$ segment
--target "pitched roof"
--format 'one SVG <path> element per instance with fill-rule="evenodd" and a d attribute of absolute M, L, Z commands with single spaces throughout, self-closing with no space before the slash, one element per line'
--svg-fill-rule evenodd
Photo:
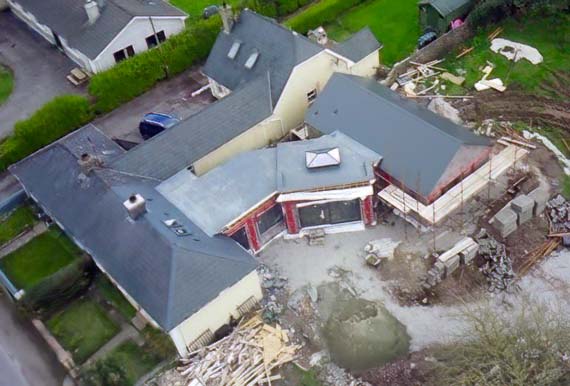
<path fill-rule="evenodd" d="M 182 17 L 187 15 L 182 11 L 161 0 L 98 0 L 100 7 L 100 16 L 93 24 L 89 24 L 84 6 L 85 2 L 80 0 L 14 0 L 27 11 L 34 15 L 38 22 L 47 26 L 66 40 L 71 47 L 77 49 L 93 60 L 134 17 L 141 16 Z"/>
<path fill-rule="evenodd" d="M 113 164 L 115 169 L 129 173 L 161 180 L 170 177 L 257 124 L 272 114 L 272 107 L 270 103 L 269 81 L 267 76 L 262 76 L 257 79 L 169 129 L 163 132 L 131 150 Z"/>
<path fill-rule="evenodd" d="M 330 133 L 339 130 L 382 156 L 381 169 L 404 184 L 410 189 L 428 197 L 442 179 L 449 175 L 448 170 L 457 166 L 454 162 L 460 162 L 463 166 L 478 155 L 476 149 L 491 144 L 488 139 L 477 135 L 435 114 L 412 101 L 405 99 L 372 79 L 336 73 L 331 78 L 315 102 L 306 113 L 306 122 L 323 133 Z"/>
<path fill-rule="evenodd" d="M 95 170 L 85 177 L 78 165 L 76 155 L 83 151 L 80 147 L 86 144 L 77 135 L 85 137 L 84 130 L 80 131 L 49 146 L 9 169 L 21 182 L 30 195 L 94 258 L 161 327 L 168 331 L 186 319 L 226 289 L 254 270 L 256 265 L 254 259 L 234 241 L 223 236 L 209 237 L 156 191 L 154 181 L 128 175 L 106 168 Z M 136 220 L 131 220 L 122 204 L 134 191 L 146 198 L 147 212 Z M 178 236 L 163 223 L 174 218 L 189 234 L 185 236 Z M 98 134 L 91 129 L 86 128 L 92 140 Z"/>
<path fill-rule="evenodd" d="M 273 103 L 276 104 L 293 68 L 298 64 L 312 57 L 323 50 L 323 47 L 303 36 L 282 26 L 274 20 L 246 9 L 241 12 L 230 33 L 220 32 L 203 69 L 204 74 L 231 90 L 235 90 L 241 85 L 249 82 L 269 72 L 271 81 L 271 95 Z M 259 58 L 251 69 L 245 68 L 245 63 L 254 52 L 259 52 Z M 228 54 L 235 42 L 241 43 L 239 49 L 234 59 L 229 58 Z"/>
<path fill-rule="evenodd" d="M 382 48 L 382 44 L 378 41 L 368 26 L 354 34 L 346 40 L 340 43 L 333 45 L 331 49 L 342 56 L 347 58 L 356 63 L 357 62 L 374 52 Z"/>
<path fill-rule="evenodd" d="M 379 155 L 339 132 L 313 139 L 304 141 L 280 143 L 275 147 L 243 153 L 233 158 L 226 163 L 210 171 L 203 176 L 197 177 L 186 171 L 182 171 L 159 185 L 157 189 L 195 223 L 201 227 L 208 235 L 220 234 L 223 228 L 276 193 L 281 193 L 333 187 L 346 184 L 365 182 L 374 179 L 372 164 L 380 160 Z M 310 150 L 321 149 L 325 147 L 339 147 L 341 158 L 340 165 L 309 170 L 305 165 L 305 151 Z"/>
<path fill-rule="evenodd" d="M 430 4 L 444 17 L 450 14 L 460 8 L 468 4 L 474 3 L 474 0 L 426 0 L 421 3 L 424 4 Z"/>

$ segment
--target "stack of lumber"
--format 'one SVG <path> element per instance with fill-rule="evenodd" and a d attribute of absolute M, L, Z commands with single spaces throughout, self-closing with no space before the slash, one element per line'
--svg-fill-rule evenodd
<path fill-rule="evenodd" d="M 278 325 L 273 327 L 264 323 L 258 314 L 250 319 L 236 327 L 232 333 L 224 338 L 210 345 L 193 352 L 191 358 L 183 362 L 183 364 L 178 370 L 188 381 L 188 386 L 229 386 L 233 385 L 246 386 L 264 384 L 271 385 L 272 381 L 281 379 L 280 375 L 272 373 L 284 364 L 294 360 L 296 352 L 301 346 L 290 344 L 287 332 Z"/>
<path fill-rule="evenodd" d="M 545 257 L 550 255 L 553 251 L 557 249 L 561 242 L 560 238 L 554 238 L 546 241 L 527 254 L 525 257 L 525 261 L 522 265 L 519 270 L 519 277 L 521 277 L 528 273 L 533 267 Z"/>

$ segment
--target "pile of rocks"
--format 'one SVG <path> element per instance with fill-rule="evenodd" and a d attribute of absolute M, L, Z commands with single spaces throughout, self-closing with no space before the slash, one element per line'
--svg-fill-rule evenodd
<path fill-rule="evenodd" d="M 570 202 L 566 201 L 564 197 L 559 194 L 547 203 L 548 212 L 551 222 L 553 228 L 551 233 L 566 233 L 570 232 Z M 562 236 L 564 245 L 566 246 L 570 246 L 570 236 L 565 235 Z"/>
<path fill-rule="evenodd" d="M 504 291 L 511 292 L 514 288 L 514 284 L 515 274 L 512 267 L 512 262 L 510 258 L 507 254 L 505 245 L 499 242 L 482 230 L 477 240 L 479 247 L 479 255 L 485 259 L 485 263 L 479 268 L 482 273 L 487 279 L 489 286 L 488 288 L 490 292 L 497 292 Z"/>
<path fill-rule="evenodd" d="M 262 300 L 263 317 L 266 322 L 275 322 L 283 310 L 283 306 L 278 301 L 278 297 L 286 292 L 286 286 L 288 282 L 288 278 L 279 275 L 268 267 L 264 265 L 260 265 L 257 270 L 260 278 L 262 279 L 262 288 L 264 289 L 265 295 Z"/>

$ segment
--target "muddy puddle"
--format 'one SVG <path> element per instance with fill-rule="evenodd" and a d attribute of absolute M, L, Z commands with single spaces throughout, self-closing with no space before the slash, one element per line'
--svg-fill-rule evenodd
<path fill-rule="evenodd" d="M 332 360 L 340 366 L 355 372 L 362 371 L 382 365 L 398 357 L 405 356 L 409 351 L 410 338 L 407 333 L 405 327 L 380 303 L 374 302 L 359 298 L 347 287 L 334 283 L 328 283 L 318 287 L 319 302 L 318 303 L 319 313 L 322 319 L 321 333 L 330 353 Z"/>

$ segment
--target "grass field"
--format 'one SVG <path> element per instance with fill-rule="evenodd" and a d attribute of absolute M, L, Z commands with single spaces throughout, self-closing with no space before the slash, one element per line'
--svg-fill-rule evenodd
<path fill-rule="evenodd" d="M 136 312 L 135 308 L 130 304 L 122 294 L 111 282 L 111 281 L 102 274 L 97 278 L 96 287 L 106 300 L 124 316 L 127 320 L 131 320 L 135 316 Z"/>
<path fill-rule="evenodd" d="M 34 224 L 35 220 L 34 216 L 31 210 L 28 206 L 22 206 L 13 211 L 6 217 L 0 219 L 0 246 L 6 243 Z"/>
<path fill-rule="evenodd" d="M 107 315 L 102 307 L 92 300 L 81 300 L 72 304 L 61 312 L 55 315 L 47 321 L 47 325 L 52 334 L 56 337 L 62 346 L 71 352 L 76 363 L 82 363 L 86 360 L 117 333 L 119 332 L 119 328 Z"/>
<path fill-rule="evenodd" d="M 129 385 L 135 385 L 137 380 L 155 368 L 159 363 L 159 359 L 139 346 L 134 341 L 127 341 L 116 348 L 105 358 L 119 365 L 125 373 Z"/>
<path fill-rule="evenodd" d="M 334 40 L 342 41 L 365 26 L 369 26 L 377 38 L 384 46 L 380 51 L 382 62 L 388 66 L 408 56 L 414 51 L 419 36 L 419 32 L 417 0 L 372 0 L 354 8 L 339 17 L 335 23 L 325 26 L 329 36 Z"/>
<path fill-rule="evenodd" d="M 13 87 L 13 82 L 14 84 L 12 73 L 8 69 L 1 65 L 0 66 L 0 105 L 7 100 L 12 91 Z"/>
<path fill-rule="evenodd" d="M 204 8 L 210 5 L 220 5 L 222 1 L 208 0 L 172 0 L 171 4 L 179 8 L 190 15 L 190 18 L 201 17 Z M 225 2 L 230 5 L 234 6 L 239 3 L 239 0 L 229 0 Z"/>
<path fill-rule="evenodd" d="M 545 59 L 541 65 L 534 65 L 524 59 L 516 63 L 508 60 L 504 57 L 491 51 L 487 36 L 495 27 L 483 31 L 470 42 L 466 42 L 465 46 L 475 46 L 474 51 L 459 59 L 455 59 L 457 52 L 451 53 L 442 65 L 455 72 L 459 69 L 467 70 L 465 88 L 472 90 L 474 85 L 482 76 L 480 69 L 489 61 L 495 66 L 490 78 L 500 77 L 508 86 L 516 85 L 529 92 L 540 95 L 559 97 L 552 89 L 552 82 L 557 82 L 555 75 L 559 73 L 565 73 L 570 80 L 570 15 L 562 14 L 551 19 L 531 18 L 519 22 L 511 19 L 503 24 L 504 31 L 499 37 L 530 45 L 538 49 Z M 453 93 L 462 94 L 465 90 L 453 86 Z"/>
<path fill-rule="evenodd" d="M 70 263 L 77 258 L 79 251 L 72 242 L 58 231 L 54 230 L 50 230 L 36 237 L 20 248 L 0 260 L 0 267 L 10 279 L 17 288 L 28 289 L 32 287 L 43 279 L 53 274 Z"/>

